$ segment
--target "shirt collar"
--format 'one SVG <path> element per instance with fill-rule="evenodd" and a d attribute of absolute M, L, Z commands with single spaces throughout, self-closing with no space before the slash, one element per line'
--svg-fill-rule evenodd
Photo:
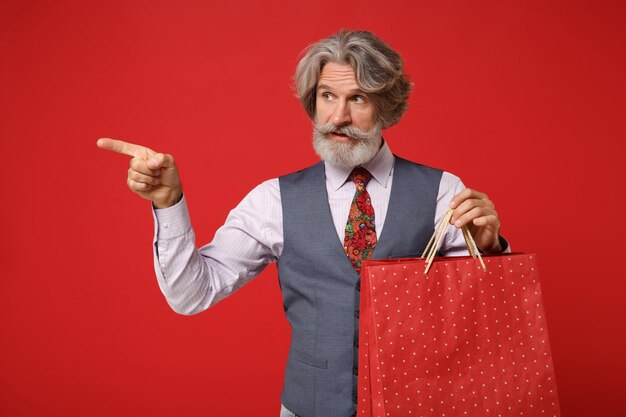
<path fill-rule="evenodd" d="M 372 175 L 374 179 L 378 182 L 385 188 L 387 187 L 389 178 L 392 172 L 395 159 L 386 141 L 383 139 L 383 144 L 374 157 L 363 165 Z M 347 167 L 334 165 L 324 160 L 326 176 L 333 190 L 337 190 L 344 185 L 353 169 L 353 167 Z"/>

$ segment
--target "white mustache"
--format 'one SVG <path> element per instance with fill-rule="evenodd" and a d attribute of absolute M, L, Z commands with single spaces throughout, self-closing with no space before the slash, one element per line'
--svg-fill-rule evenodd
<path fill-rule="evenodd" d="M 320 125 L 316 123 L 314 126 L 315 130 L 321 134 L 326 135 L 333 133 L 338 134 L 342 134 L 350 137 L 360 141 L 366 140 L 370 139 L 369 138 L 368 134 L 355 127 L 347 125 L 345 126 L 337 126 L 332 124 L 324 125 Z"/>

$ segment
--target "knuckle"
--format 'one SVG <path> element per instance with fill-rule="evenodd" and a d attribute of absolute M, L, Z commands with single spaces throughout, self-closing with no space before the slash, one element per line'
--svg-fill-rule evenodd
<path fill-rule="evenodd" d="M 144 165 L 141 160 L 137 158 L 133 158 L 131 161 L 131 168 L 136 171 L 141 172 L 144 170 L 145 170 Z"/>
<path fill-rule="evenodd" d="M 128 179 L 127 182 L 127 184 L 130 190 L 134 192 L 137 192 L 137 186 L 138 184 L 131 179 Z"/>

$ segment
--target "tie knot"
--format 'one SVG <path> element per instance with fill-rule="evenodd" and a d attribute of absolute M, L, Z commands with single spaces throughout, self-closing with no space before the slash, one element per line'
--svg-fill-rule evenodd
<path fill-rule="evenodd" d="M 355 183 L 356 185 L 365 188 L 368 183 L 372 177 L 372 174 L 366 169 L 361 166 L 354 168 L 349 177 L 349 179 Z"/>

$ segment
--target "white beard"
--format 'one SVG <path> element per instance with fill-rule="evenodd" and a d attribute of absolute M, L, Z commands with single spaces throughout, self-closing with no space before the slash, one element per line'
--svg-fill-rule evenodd
<path fill-rule="evenodd" d="M 315 151 L 321 159 L 335 165 L 351 168 L 367 162 L 375 156 L 379 149 L 382 142 L 380 122 L 378 123 L 367 132 L 364 132 L 354 127 L 350 126 L 321 125 L 315 122 L 313 132 L 313 144 Z M 342 142 L 334 140 L 327 136 L 331 133 L 340 133 L 348 136 L 352 139 L 348 142 Z"/>

